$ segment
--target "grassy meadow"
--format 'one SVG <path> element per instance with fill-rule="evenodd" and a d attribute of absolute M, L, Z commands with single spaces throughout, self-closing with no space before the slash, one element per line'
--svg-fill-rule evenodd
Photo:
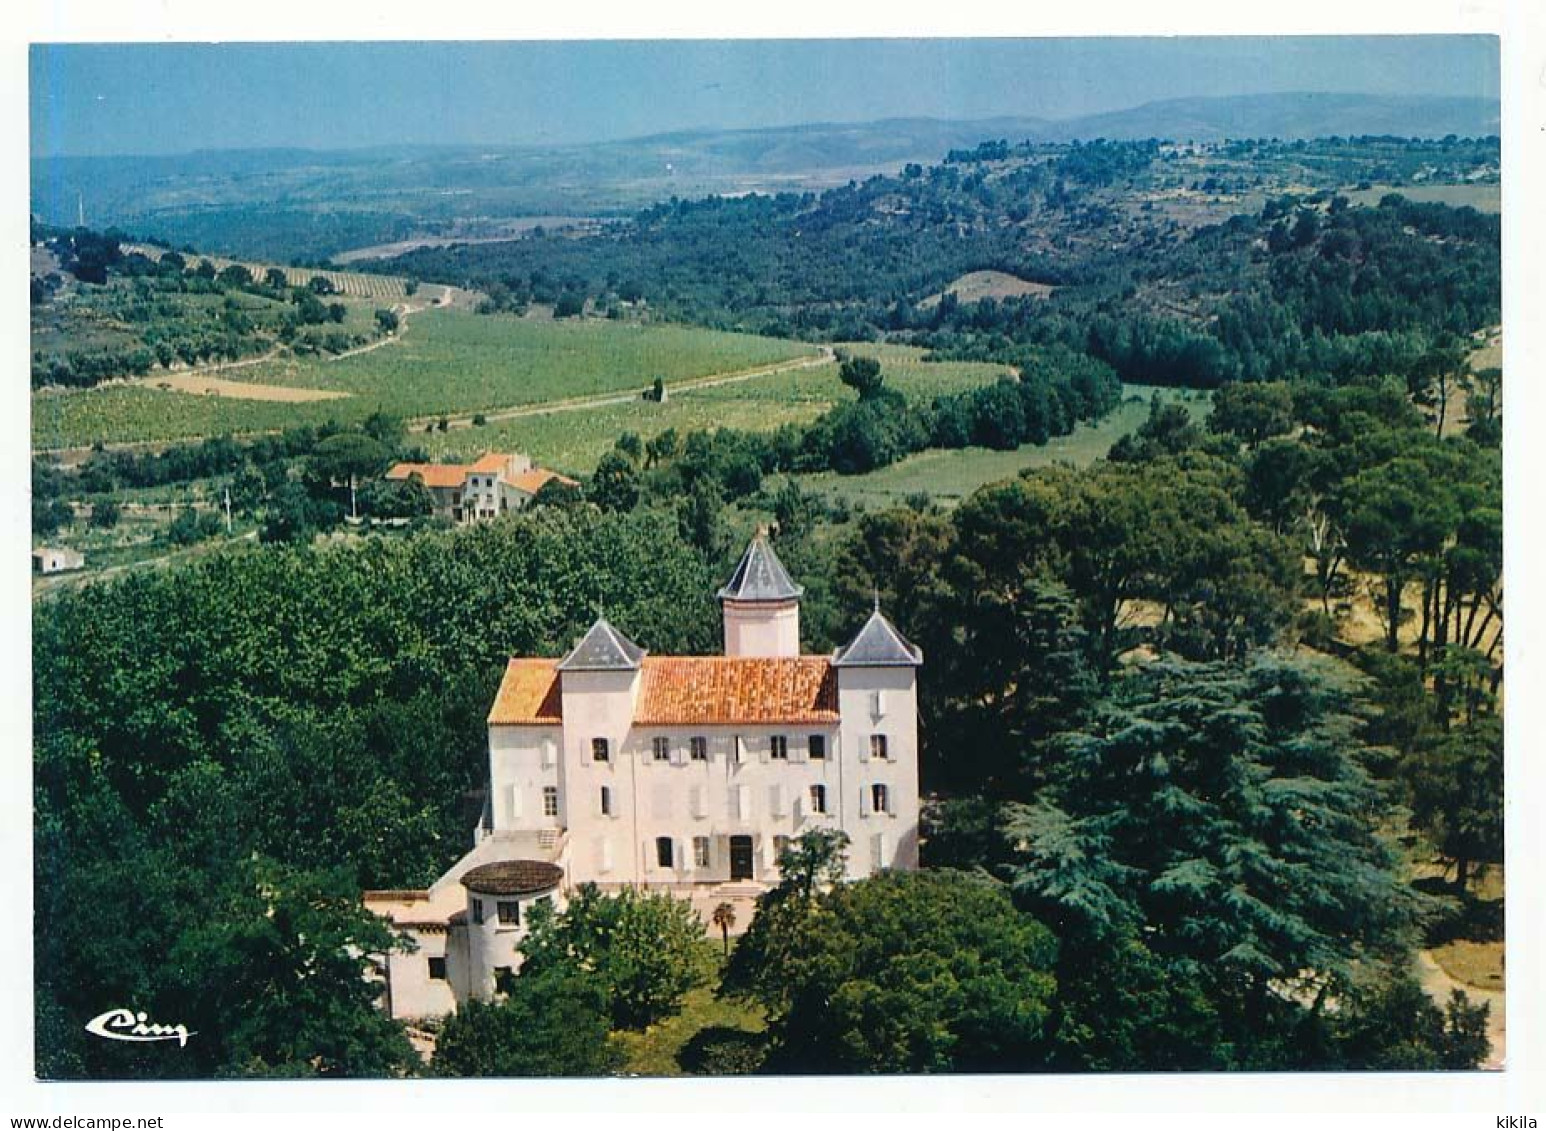
<path fill-rule="evenodd" d="M 1105 455 L 1115 441 L 1138 427 L 1147 418 L 1151 396 L 1185 405 L 1198 419 L 1207 413 L 1208 394 L 1194 391 L 1127 384 L 1122 405 L 1095 425 L 1081 424 L 1070 435 L 1054 438 L 1044 446 L 1025 445 L 1010 452 L 979 448 L 925 450 L 882 470 L 863 475 L 845 476 L 829 472 L 800 477 L 803 487 L 879 508 L 895 504 L 914 494 L 925 493 L 944 505 L 954 505 L 984 484 L 1013 477 L 1025 468 L 1065 462 L 1082 467 Z"/>

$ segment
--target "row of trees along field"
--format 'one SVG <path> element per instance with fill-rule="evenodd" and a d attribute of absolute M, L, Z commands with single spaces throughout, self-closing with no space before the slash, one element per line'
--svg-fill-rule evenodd
<path fill-rule="evenodd" d="M 838 371 L 858 399 L 833 408 L 808 427 L 789 425 L 770 433 L 721 429 L 681 435 L 670 429 L 645 444 L 635 434 L 625 434 L 599 464 L 587 495 L 605 509 L 631 509 L 640 497 L 642 475 L 654 480 L 647 488 L 662 499 L 676 489 L 715 495 L 713 505 L 757 493 L 766 474 L 831 470 L 857 474 L 884 467 L 927 447 L 960 448 L 973 444 L 1008 449 L 1070 433 L 1078 423 L 1101 418 L 1119 402 L 1121 386 L 1111 368 L 1082 354 L 1056 348 L 1021 350 L 1019 374 L 991 386 L 918 404 L 887 388 L 879 362 L 865 357 L 845 357 Z M 401 420 L 376 412 L 356 427 L 332 423 L 239 440 L 225 435 L 149 453 L 97 450 L 71 472 L 36 460 L 33 469 L 33 532 L 48 538 L 75 520 L 66 498 L 89 500 L 96 514 L 115 515 L 119 492 L 202 482 L 216 499 L 230 498 L 234 514 L 258 520 L 265 541 L 294 541 L 338 525 L 351 508 L 362 517 L 423 519 L 431 512 L 431 497 L 418 479 L 388 484 L 380 476 L 394 459 L 425 461 L 425 452 L 410 443 Z M 577 501 L 579 495 L 554 482 L 546 489 L 551 502 Z"/>
<path fill-rule="evenodd" d="M 170 445 L 157 452 L 98 449 L 71 470 L 35 459 L 32 470 L 33 534 L 40 538 L 51 537 L 77 521 L 69 499 L 90 505 L 90 526 L 111 528 L 119 520 L 124 492 L 173 488 L 187 491 L 198 485 L 209 509 L 228 501 L 235 518 L 253 520 L 265 542 L 298 542 L 339 526 L 351 512 L 362 518 L 428 521 L 433 501 L 420 476 L 390 483 L 381 476 L 397 460 L 427 462 L 425 450 L 409 443 L 401 420 L 376 412 L 354 427 L 330 422 L 316 429 L 306 426 L 240 440 L 224 435 L 195 443 Z M 190 523 L 200 539 L 219 533 L 212 508 L 195 520 L 196 511 L 185 506 L 176 519 Z"/>
<path fill-rule="evenodd" d="M 855 629 L 873 587 L 930 658 L 923 685 L 924 785 L 933 794 L 925 863 L 989 877 L 884 877 L 850 888 L 769 895 L 724 984 L 765 1011 L 766 1037 L 699 1041 L 695 1063 L 777 1069 L 1436 1067 L 1475 1063 L 1485 1050 L 1480 1009 L 1432 1006 L 1407 976 L 1412 946 L 1467 913 L 1466 868 L 1500 854 L 1501 766 L 1495 668 L 1475 642 L 1499 627 L 1496 448 L 1433 432 L 1410 408 L 1400 381 L 1240 387 L 1201 429 L 1161 408 L 1104 463 L 1037 471 L 981 491 L 949 516 L 925 507 L 844 517 L 793 485 L 743 494 L 741 505 L 778 515 L 780 555 L 807 588 L 807 647 L 819 652 Z M 357 906 L 360 887 L 423 884 L 462 850 L 484 776 L 483 714 L 507 654 L 557 654 L 600 605 L 657 652 L 712 652 L 716 638 L 712 591 L 735 551 L 712 442 L 688 436 L 678 454 L 646 449 L 637 498 L 603 509 L 569 497 L 484 527 L 327 549 L 251 548 L 184 568 L 89 587 L 39 606 L 36 634 L 39 1061 L 47 1075 L 155 1075 L 167 1061 L 79 1036 L 105 992 L 220 1032 L 177 1072 L 377 1074 L 412 1070 L 400 1030 L 373 1010 L 358 962 L 330 961 L 297 982 L 333 941 L 376 952 L 389 942 Z M 552 946 L 543 976 L 513 990 L 509 1010 L 535 1009 L 526 989 L 559 985 L 578 1032 L 626 1030 L 644 1016 L 577 974 L 573 947 Z M 1391 567 L 1411 578 L 1394 607 L 1406 629 L 1354 650 L 1332 640 L 1323 604 L 1386 591 Z M 1386 832 L 1408 826 L 1414 851 L 1436 853 L 1457 871 L 1455 893 L 1418 890 Z M 841 963 L 757 942 L 802 917 Z M 1369 483 L 1432 494 L 1439 460 L 1447 495 L 1434 513 L 1384 501 Z M 595 1052 L 574 1061 L 498 1059 L 507 1071 L 595 1071 Z M 122 907 L 133 930 L 107 933 L 73 907 Z M 522 1026 L 501 1004 L 456 1022 L 511 1033 Z M 1318 575 L 1296 567 L 1319 544 L 1341 544 L 1343 562 Z M 869 939 L 910 961 L 873 962 L 843 938 Z M 1282 649 L 1295 640 L 1345 653 L 1352 662 Z M 886 1001 L 886 1027 L 865 1003 Z M 813 1002 L 837 1002 L 818 1024 Z"/>
<path fill-rule="evenodd" d="M 363 330 L 343 327 L 349 310 L 325 275 L 314 275 L 306 286 L 292 285 L 283 268 L 268 267 L 260 278 L 240 263 L 218 269 L 207 259 L 166 250 L 157 260 L 137 251 L 124 254 L 121 233 L 52 229 L 35 225 L 32 238 L 50 251 L 75 284 L 66 291 L 64 276 L 54 273 L 31 278 L 34 335 L 32 386 L 88 387 L 115 378 L 148 375 L 152 370 L 238 360 L 282 346 L 296 354 L 341 353 L 397 328 L 397 315 L 386 309 L 376 311 L 375 324 Z M 103 326 L 115 328 L 104 338 Z"/>

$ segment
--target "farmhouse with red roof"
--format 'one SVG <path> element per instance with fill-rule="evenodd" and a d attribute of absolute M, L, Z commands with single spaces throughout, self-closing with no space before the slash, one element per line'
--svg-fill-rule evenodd
<path fill-rule="evenodd" d="M 385 476 L 389 481 L 405 481 L 417 475 L 434 499 L 434 515 L 459 523 L 489 519 L 524 506 L 550 481 L 556 480 L 569 486 L 578 487 L 577 481 L 549 470 L 534 467 L 525 454 L 504 454 L 490 452 L 470 465 L 400 462 L 390 467 Z"/>

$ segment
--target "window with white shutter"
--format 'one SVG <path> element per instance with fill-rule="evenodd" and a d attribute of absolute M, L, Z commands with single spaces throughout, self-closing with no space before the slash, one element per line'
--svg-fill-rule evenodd
<path fill-rule="evenodd" d="M 705 869 L 711 868 L 711 845 L 710 838 L 706 836 L 696 836 L 692 838 L 693 850 L 693 861 L 696 868 Z"/>
<path fill-rule="evenodd" d="M 871 814 L 872 794 L 870 788 L 861 785 L 860 810 L 861 817 L 866 817 Z"/>
<path fill-rule="evenodd" d="M 665 784 L 657 784 L 652 788 L 651 805 L 651 816 L 657 820 L 668 820 L 673 816 L 672 809 L 672 790 L 670 786 Z"/>
<path fill-rule="evenodd" d="M 696 819 L 701 819 L 707 816 L 706 808 L 706 792 L 704 787 L 696 785 L 689 789 L 689 801 L 691 814 Z"/>
<path fill-rule="evenodd" d="M 508 793 L 508 814 L 512 822 L 520 820 L 522 810 L 522 791 L 518 785 L 513 784 L 507 787 Z"/>
<path fill-rule="evenodd" d="M 809 806 L 811 814 L 823 814 L 827 813 L 826 800 L 826 786 L 822 784 L 813 784 L 809 790 Z"/>
<path fill-rule="evenodd" d="M 708 746 L 706 736 L 695 736 L 690 739 L 690 756 L 692 761 L 708 761 Z"/>
<path fill-rule="evenodd" d="M 541 745 L 541 763 L 544 768 L 552 768 L 556 761 L 556 741 L 551 738 L 544 738 Z"/>
<path fill-rule="evenodd" d="M 610 873 L 614 867 L 613 841 L 609 838 L 603 838 L 601 842 L 600 869 L 603 873 Z"/>
<path fill-rule="evenodd" d="M 871 839 L 872 851 L 872 869 L 882 869 L 890 866 L 890 859 L 888 837 L 885 832 L 875 833 Z"/>
<path fill-rule="evenodd" d="M 782 817 L 786 815 L 785 804 L 785 793 L 783 785 L 775 784 L 769 787 L 769 801 L 771 814 L 775 817 Z"/>
<path fill-rule="evenodd" d="M 751 790 L 749 786 L 743 785 L 735 787 L 733 798 L 736 817 L 743 821 L 751 820 L 752 816 Z"/>

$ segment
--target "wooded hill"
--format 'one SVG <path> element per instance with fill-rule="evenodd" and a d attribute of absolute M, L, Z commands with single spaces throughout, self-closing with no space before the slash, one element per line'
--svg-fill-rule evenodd
<path fill-rule="evenodd" d="M 1500 222 L 1495 216 L 1387 195 L 1373 208 L 1353 207 L 1333 190 L 1420 171 L 1452 180 L 1496 168 L 1497 140 L 1331 139 L 1313 143 L 1238 143 L 1214 148 L 1203 158 L 1159 142 L 981 146 L 928 169 L 919 166 L 819 194 L 671 200 L 586 239 L 553 232 L 514 242 L 422 249 L 390 261 L 392 270 L 487 290 L 495 306 L 588 298 L 604 309 L 644 300 L 657 316 L 776 335 L 847 341 L 888 337 L 964 356 L 996 357 L 1010 344 L 1058 344 L 1108 361 L 1127 380 L 1208 386 L 1239 378 L 1402 370 L 1439 335 L 1470 332 L 1497 320 L 1500 303 Z M 963 304 L 951 297 L 930 301 L 959 276 L 992 269 L 1055 288 L 1054 292 Z M 1277 190 L 1296 177 L 1327 187 L 1293 196 Z"/>

